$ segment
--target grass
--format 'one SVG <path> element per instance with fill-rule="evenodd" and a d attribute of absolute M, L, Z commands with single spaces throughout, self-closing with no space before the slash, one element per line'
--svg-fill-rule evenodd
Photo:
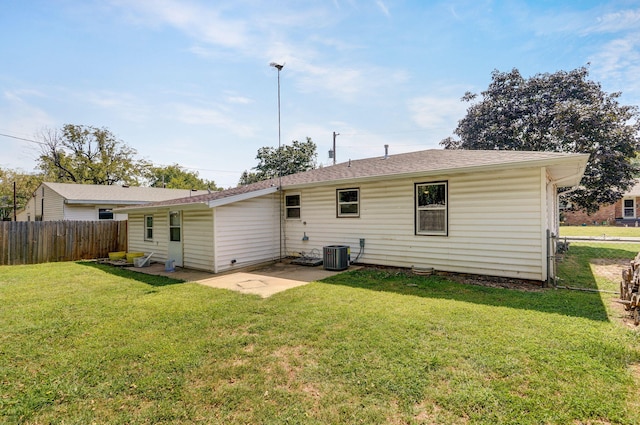
<path fill-rule="evenodd" d="M 615 291 L 619 291 L 619 285 L 622 273 L 616 273 L 609 276 L 599 275 L 594 272 L 595 264 L 617 265 L 621 268 L 636 256 L 640 250 L 640 243 L 611 243 L 589 242 L 571 242 L 569 254 L 563 259 L 558 271 L 558 276 L 561 283 L 577 287 Z"/>
<path fill-rule="evenodd" d="M 456 284 L 438 277 L 412 276 L 397 272 L 369 270 L 350 272 L 275 295 L 267 299 L 85 263 L 56 263 L 0 268 L 0 422 L 28 424 L 146 423 L 377 424 L 485 424 L 638 424 L 640 384 L 632 372 L 640 360 L 640 335 L 609 319 L 602 294 L 551 290 L 528 292 Z M 585 268 L 583 252 L 562 267 Z M 594 277 L 584 273 L 585 286 Z"/>
<path fill-rule="evenodd" d="M 604 235 L 608 237 L 623 237 L 640 238 L 640 227 L 607 226 L 560 226 L 559 233 L 561 237 L 578 236 L 587 237 L 591 236 L 596 237 L 600 237 Z"/>

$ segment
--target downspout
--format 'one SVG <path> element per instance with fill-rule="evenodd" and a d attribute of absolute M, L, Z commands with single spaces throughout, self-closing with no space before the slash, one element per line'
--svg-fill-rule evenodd
<path fill-rule="evenodd" d="M 215 206 L 212 210 L 213 230 L 213 235 L 212 239 L 213 247 L 213 273 L 216 274 L 218 273 L 218 250 L 217 237 L 218 233 L 217 228 L 217 209 Z"/>

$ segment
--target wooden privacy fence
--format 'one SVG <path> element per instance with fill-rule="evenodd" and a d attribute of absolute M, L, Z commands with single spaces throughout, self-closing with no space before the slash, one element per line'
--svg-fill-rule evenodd
<path fill-rule="evenodd" d="M 70 261 L 108 257 L 108 252 L 126 251 L 127 245 L 127 221 L 37 221 L 35 222 L 0 222 L 0 265 L 34 264 L 48 262 Z"/>

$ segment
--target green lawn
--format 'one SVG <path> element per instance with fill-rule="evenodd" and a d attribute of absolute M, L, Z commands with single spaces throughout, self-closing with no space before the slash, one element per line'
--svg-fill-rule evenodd
<path fill-rule="evenodd" d="M 456 284 L 437 277 L 420 277 L 392 271 L 363 270 L 344 274 L 284 292 L 267 299 L 85 263 L 54 263 L 32 266 L 0 267 L 0 422 L 27 424 L 196 424 L 480 424 L 639 424 L 639 396 L 640 333 L 609 319 L 608 294 L 553 290 L 529 292 Z M 563 267 L 584 268 L 584 251 L 566 259 Z M 574 279 L 585 286 L 599 283 L 587 272 Z"/>
<path fill-rule="evenodd" d="M 561 237 L 578 236 L 583 236 L 587 237 L 589 236 L 600 237 L 604 235 L 608 237 L 623 237 L 640 238 L 640 227 L 607 226 L 560 226 L 559 233 Z"/>

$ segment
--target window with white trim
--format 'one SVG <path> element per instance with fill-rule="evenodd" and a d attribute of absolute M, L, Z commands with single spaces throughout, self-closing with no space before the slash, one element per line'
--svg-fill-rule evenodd
<path fill-rule="evenodd" d="M 171 211 L 169 214 L 169 241 L 174 242 L 181 242 L 181 216 L 180 211 Z"/>
<path fill-rule="evenodd" d="M 421 183 L 415 184 L 415 201 L 416 205 L 415 220 L 415 231 L 417 235 L 448 235 L 447 186 L 447 182 L 434 182 L 432 183 Z"/>
<path fill-rule="evenodd" d="M 359 217 L 359 188 L 353 188 L 351 189 L 337 189 L 337 217 Z"/>
<path fill-rule="evenodd" d="M 285 195 L 285 215 L 286 219 L 301 219 L 301 202 L 299 193 L 294 195 Z"/>
<path fill-rule="evenodd" d="M 151 215 L 145 215 L 144 218 L 145 227 L 144 240 L 148 241 L 152 241 L 153 239 L 153 216 Z"/>
<path fill-rule="evenodd" d="M 626 218 L 635 218 L 636 215 L 635 210 L 636 212 L 635 203 L 635 198 L 627 198 L 623 200 L 623 217 Z"/>

